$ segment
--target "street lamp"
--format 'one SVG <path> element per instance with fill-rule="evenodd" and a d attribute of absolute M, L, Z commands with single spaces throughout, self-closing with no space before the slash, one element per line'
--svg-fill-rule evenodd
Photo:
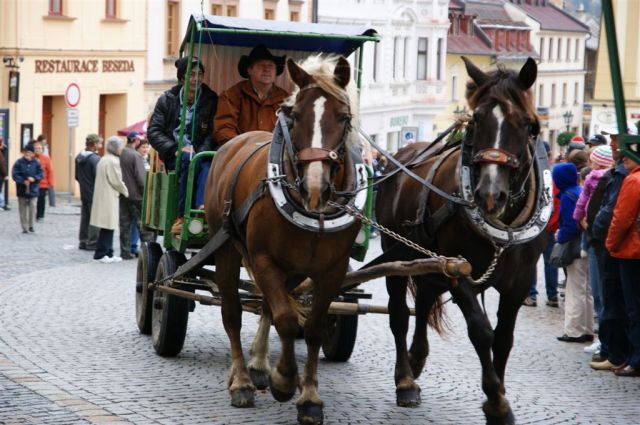
<path fill-rule="evenodd" d="M 466 106 L 463 106 L 461 109 L 458 104 L 453 112 L 454 115 L 457 120 L 461 118 L 468 113 Z"/>
<path fill-rule="evenodd" d="M 570 126 L 572 122 L 573 118 L 573 114 L 572 111 L 567 111 L 562 115 L 567 128 L 567 132 L 571 131 L 570 130 Z"/>

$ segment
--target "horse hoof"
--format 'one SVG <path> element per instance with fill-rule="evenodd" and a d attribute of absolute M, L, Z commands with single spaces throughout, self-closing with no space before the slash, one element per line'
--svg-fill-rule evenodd
<path fill-rule="evenodd" d="M 416 407 L 421 404 L 420 389 L 418 388 L 411 388 L 407 389 L 397 389 L 396 392 L 397 401 L 397 405 L 401 407 Z"/>
<path fill-rule="evenodd" d="M 269 386 L 269 376 L 266 372 L 259 370 L 250 368 L 249 370 L 250 378 L 251 380 L 258 390 L 266 390 Z"/>
<path fill-rule="evenodd" d="M 500 417 L 489 415 L 485 413 L 486 419 L 486 425 L 515 425 L 515 418 L 513 413 L 510 408 L 505 416 Z"/>
<path fill-rule="evenodd" d="M 243 408 L 246 407 L 254 407 L 254 391 L 251 389 L 238 389 L 231 391 L 231 404 L 235 407 Z"/>
<path fill-rule="evenodd" d="M 297 406 L 298 414 L 298 423 L 302 425 L 319 425 L 323 424 L 323 406 L 308 401 Z"/>
<path fill-rule="evenodd" d="M 292 399 L 295 394 L 295 386 L 292 392 L 284 392 L 277 389 L 273 386 L 273 382 L 270 376 L 269 377 L 269 388 L 274 399 L 279 402 L 286 402 Z"/>

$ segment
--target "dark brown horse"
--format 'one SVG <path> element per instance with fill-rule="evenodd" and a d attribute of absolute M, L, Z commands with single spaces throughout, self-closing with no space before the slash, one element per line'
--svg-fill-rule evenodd
<path fill-rule="evenodd" d="M 421 208 L 420 201 L 425 186 L 405 173 L 399 173 L 381 185 L 377 197 L 376 214 L 381 224 L 445 256 L 464 256 L 473 266 L 473 279 L 477 279 L 488 269 L 497 247 L 472 221 L 464 208 L 474 208 L 493 228 L 508 229 L 518 225 L 536 213 L 536 208 L 531 208 L 532 191 L 536 191 L 535 174 L 541 174 L 533 165 L 538 122 L 533 106 L 530 89 L 536 78 L 537 66 L 530 58 L 519 72 L 501 69 L 486 74 L 463 57 L 471 81 L 467 85 L 467 101 L 473 115 L 468 124 L 463 145 L 469 153 L 470 163 L 461 162 L 461 150 L 443 151 L 430 159 L 412 164 L 411 170 L 446 193 L 460 196 L 465 189 L 469 192 L 468 206 L 459 205 L 431 191 L 426 196 L 426 208 Z M 409 310 L 406 304 L 407 277 L 387 277 L 389 300 L 390 326 L 395 339 L 396 352 L 395 380 L 398 406 L 415 406 L 420 404 L 420 389 L 415 381 L 423 370 L 429 350 L 426 327 L 428 323 L 438 327 L 438 318 L 442 311 L 441 294 L 448 290 L 465 317 L 469 337 L 479 357 L 482 368 L 482 387 L 488 399 L 482 406 L 488 423 L 514 424 L 514 418 L 505 395 L 504 377 L 507 360 L 513 344 L 513 336 L 517 313 L 528 292 L 544 242 L 544 224 L 523 233 L 523 243 L 514 242 L 499 256 L 495 270 L 486 283 L 478 285 L 462 279 L 456 284 L 445 276 L 429 275 L 414 277 L 416 326 L 411 347 L 408 351 L 406 337 L 408 329 Z M 493 329 L 477 298 L 478 294 L 492 285 L 500 294 L 497 327 Z M 408 164 L 425 149 L 425 144 L 417 143 L 399 151 L 395 157 L 400 163 Z M 451 206 L 449 215 L 434 229 L 434 220 L 441 206 Z M 470 171 L 471 186 L 460 185 L 462 165 Z M 383 237 L 383 250 L 391 250 L 394 244 L 392 239 Z M 417 211 L 433 213 L 430 217 L 421 216 Z M 405 258 L 414 254 L 406 252 L 398 255 Z M 548 191 L 543 197 L 548 202 Z"/>
<path fill-rule="evenodd" d="M 299 422 L 316 424 L 323 422 L 322 401 L 317 392 L 317 364 L 328 307 L 338 292 L 348 267 L 350 250 L 359 229 L 359 222 L 352 220 L 341 228 L 330 229 L 330 216 L 334 212 L 327 201 L 339 199 L 337 193 L 353 190 L 354 163 L 349 153 L 350 146 L 355 140 L 351 121 L 356 113 L 355 92 L 350 89 L 350 67 L 346 59 L 312 57 L 300 66 L 289 59 L 286 68 L 298 88 L 282 108 L 281 125 L 275 133 L 285 137 L 284 157 L 280 171 L 275 172 L 271 153 L 276 143 L 268 132 L 249 132 L 235 138 L 224 145 L 215 156 L 208 179 L 205 203 L 206 216 L 212 236 L 223 226 L 232 227 L 232 238 L 215 253 L 216 279 L 222 298 L 222 313 L 224 326 L 231 343 L 232 361 L 228 385 L 233 406 L 253 406 L 255 386 L 251 378 L 262 380 L 267 376 L 272 395 L 280 402 L 289 401 L 300 386 L 301 394 L 297 402 Z M 275 367 L 269 371 L 264 347 L 257 350 L 263 361 L 251 362 L 255 367 L 250 374 L 244 359 L 240 340 L 241 308 L 238 290 L 240 268 L 242 260 L 251 270 L 256 283 L 263 294 L 267 309 L 281 339 L 282 351 Z M 299 330 L 298 315 L 290 302 L 289 291 L 306 277 L 311 278 L 315 284 L 311 309 L 306 321 L 304 331 L 308 352 L 303 377 L 299 379 L 294 350 L 294 342 Z M 274 204 L 287 197 L 299 207 L 297 215 L 285 217 Z M 308 213 L 307 224 L 318 223 L 319 230 L 304 228 L 292 223 L 301 213 Z M 238 221 L 233 218 L 255 194 L 256 199 L 245 218 Z M 264 340 L 270 321 L 262 319 L 258 340 Z M 283 189 L 276 197 L 265 181 Z"/>

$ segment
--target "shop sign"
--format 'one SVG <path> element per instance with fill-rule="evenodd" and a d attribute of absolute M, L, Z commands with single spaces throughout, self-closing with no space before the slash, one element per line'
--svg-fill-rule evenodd
<path fill-rule="evenodd" d="M 96 73 L 100 72 L 107 73 L 120 73 L 135 72 L 134 60 L 116 59 L 90 59 L 86 60 L 66 59 L 35 59 L 35 73 Z"/>
<path fill-rule="evenodd" d="M 74 128 L 78 127 L 79 121 L 79 110 L 76 108 L 67 108 L 67 127 L 70 128 Z"/>
<path fill-rule="evenodd" d="M 591 122 L 592 112 L 592 105 L 590 104 L 583 104 L 583 122 L 585 123 L 589 123 Z"/>
<path fill-rule="evenodd" d="M 390 120 L 389 126 L 392 127 L 400 127 L 408 125 L 409 117 L 405 115 L 406 116 L 401 116 L 391 117 Z"/>
<path fill-rule="evenodd" d="M 537 107 L 536 111 L 539 118 L 540 122 L 543 127 L 548 127 L 549 125 L 549 108 L 547 107 Z"/>
<path fill-rule="evenodd" d="M 640 113 L 631 113 L 630 115 L 631 119 L 640 119 Z"/>
<path fill-rule="evenodd" d="M 12 102 L 19 102 L 20 73 L 17 71 L 13 71 L 13 70 L 9 72 L 9 95 L 8 100 Z"/>

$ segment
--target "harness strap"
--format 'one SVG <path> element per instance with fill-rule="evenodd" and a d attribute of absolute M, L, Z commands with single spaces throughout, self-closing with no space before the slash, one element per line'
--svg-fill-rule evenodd
<path fill-rule="evenodd" d="M 360 131 L 360 133 L 369 143 L 392 163 L 397 167 L 402 169 L 406 174 L 442 197 L 457 204 L 469 207 L 473 205 L 470 201 L 451 195 L 438 188 L 413 172 L 395 158 L 376 143 L 364 132 Z"/>

